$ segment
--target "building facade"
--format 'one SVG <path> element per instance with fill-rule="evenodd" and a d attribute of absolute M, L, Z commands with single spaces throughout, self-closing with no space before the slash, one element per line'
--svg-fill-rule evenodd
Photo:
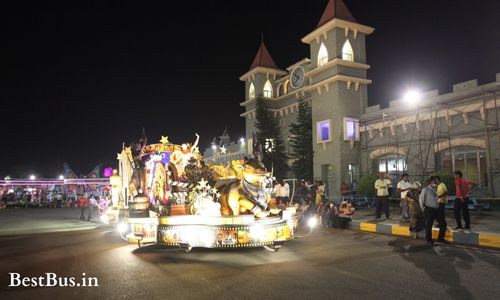
<path fill-rule="evenodd" d="M 496 73 L 496 82 L 481 85 L 475 80 L 455 84 L 451 93 L 440 95 L 437 90 L 429 91 L 414 99 L 402 99 L 391 101 L 389 107 L 381 109 L 379 105 L 367 107 L 365 111 L 360 117 L 360 160 L 358 164 L 362 166 L 361 174 L 373 173 L 379 171 L 398 174 L 404 172 L 421 179 L 433 173 L 451 173 L 455 170 L 461 170 L 467 178 L 473 181 L 485 194 L 500 195 L 500 128 L 499 124 L 500 112 L 500 73 Z"/>
<path fill-rule="evenodd" d="M 210 147 L 205 149 L 203 153 L 204 160 L 208 163 L 213 164 L 227 165 L 229 163 L 235 160 L 243 160 L 247 154 L 246 152 L 247 150 L 245 142 L 245 138 L 241 138 L 236 141 L 231 141 L 231 139 L 227 128 L 223 131 L 222 135 L 213 139 Z"/>
<path fill-rule="evenodd" d="M 312 107 L 314 166 L 314 176 L 324 182 L 330 196 L 339 196 L 341 182 L 349 183 L 363 175 L 383 171 L 395 173 L 408 172 L 417 176 L 424 176 L 442 168 L 466 170 L 465 174 L 489 189 L 490 194 L 500 189 L 500 177 L 497 176 L 500 140 L 498 125 L 497 97 L 499 86 L 499 73 L 495 83 L 480 86 L 474 81 L 455 85 L 453 93 L 439 96 L 436 90 L 423 94 L 418 104 L 412 106 L 404 103 L 400 100 L 391 102 L 390 107 L 382 109 L 378 106 L 368 107 L 367 85 L 372 82 L 367 77 L 368 66 L 366 59 L 365 39 L 375 30 L 356 21 L 342 0 L 329 0 L 316 28 L 301 40 L 310 46 L 310 56 L 282 69 L 277 67 L 263 42 L 260 46 L 249 70 L 239 78 L 245 83 L 245 99 L 240 104 L 246 111 L 240 115 L 246 119 L 246 153 L 252 154 L 252 138 L 255 131 L 256 101 L 261 98 L 267 109 L 272 111 L 281 128 L 281 136 L 289 153 L 289 125 L 296 121 L 297 108 L 300 100 L 308 101 Z"/>

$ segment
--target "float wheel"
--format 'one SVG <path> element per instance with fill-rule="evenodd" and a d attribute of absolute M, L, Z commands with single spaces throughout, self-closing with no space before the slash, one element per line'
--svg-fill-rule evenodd
<path fill-rule="evenodd" d="M 277 252 L 281 247 L 281 245 L 267 245 L 262 247 L 264 248 L 264 249 L 271 252 Z"/>

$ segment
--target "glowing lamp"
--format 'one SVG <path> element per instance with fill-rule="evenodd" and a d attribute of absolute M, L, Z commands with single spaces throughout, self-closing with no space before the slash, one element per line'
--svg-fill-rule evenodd
<path fill-rule="evenodd" d="M 100 219 L 102 223 L 107 224 L 109 223 L 109 219 L 107 215 L 108 214 L 104 214 L 100 216 Z M 124 224 L 126 227 L 126 224 L 122 223 L 120 224 Z"/>
<path fill-rule="evenodd" d="M 123 234 L 124 233 L 127 231 L 128 227 L 126 223 L 119 223 L 117 227 L 117 230 L 121 233 Z"/>
<path fill-rule="evenodd" d="M 104 169 L 103 173 L 104 177 L 109 177 L 113 175 L 113 168 L 109 167 L 108 167 Z"/>
<path fill-rule="evenodd" d="M 60 180 L 64 180 L 64 176 L 63 175 L 59 175 L 58 178 Z"/>
<path fill-rule="evenodd" d="M 35 180 L 36 178 L 36 176 L 34 175 L 30 175 L 29 178 L 31 180 Z"/>
<path fill-rule="evenodd" d="M 311 217 L 308 221 L 307 223 L 309 227 L 314 228 L 316 226 L 317 222 L 315 217 Z"/>
<path fill-rule="evenodd" d="M 416 104 L 420 101 L 421 97 L 421 93 L 415 90 L 408 90 L 404 95 L 403 100 L 408 103 L 411 104 Z"/>

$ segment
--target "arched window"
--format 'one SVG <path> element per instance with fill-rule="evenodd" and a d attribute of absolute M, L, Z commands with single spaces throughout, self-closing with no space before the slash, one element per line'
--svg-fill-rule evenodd
<path fill-rule="evenodd" d="M 248 98 L 250 99 L 255 98 L 255 88 L 253 84 L 254 83 L 251 83 L 249 89 L 248 94 Z"/>
<path fill-rule="evenodd" d="M 284 86 L 282 82 L 278 87 L 277 93 L 277 97 L 283 96 L 285 94 L 284 91 Z"/>
<path fill-rule="evenodd" d="M 354 61 L 354 55 L 352 47 L 348 39 L 346 41 L 343 46 L 342 51 L 342 59 L 348 61 Z"/>
<path fill-rule="evenodd" d="M 318 67 L 323 65 L 327 63 L 328 61 L 328 52 L 326 47 L 322 42 L 318 53 Z"/>
<path fill-rule="evenodd" d="M 284 84 L 284 94 L 287 94 L 288 93 L 289 85 L 289 79 L 286 79 L 285 83 Z"/>
<path fill-rule="evenodd" d="M 388 154 L 378 158 L 378 172 L 391 173 L 403 172 L 407 170 L 407 166 L 405 157 L 399 154 Z"/>
<path fill-rule="evenodd" d="M 484 148 L 469 146 L 458 146 L 447 149 L 441 151 L 436 154 L 438 166 L 441 170 L 446 170 L 450 173 L 455 170 L 459 170 L 463 173 L 464 177 L 476 183 L 480 186 L 487 186 L 488 181 L 487 166 L 487 154 Z"/>
<path fill-rule="evenodd" d="M 267 80 L 264 86 L 263 93 L 265 98 L 271 98 L 273 94 L 273 89 L 271 84 L 269 80 Z"/>

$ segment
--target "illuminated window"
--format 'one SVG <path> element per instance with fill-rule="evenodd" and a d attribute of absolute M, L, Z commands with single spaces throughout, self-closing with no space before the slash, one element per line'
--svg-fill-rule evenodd
<path fill-rule="evenodd" d="M 323 65 L 327 63 L 328 61 L 328 52 L 324 44 L 322 43 L 319 50 L 318 55 L 318 67 Z"/>
<path fill-rule="evenodd" d="M 346 41 L 343 46 L 342 51 L 342 59 L 345 60 L 350 61 L 354 61 L 354 56 L 352 47 L 348 39 Z"/>
<path fill-rule="evenodd" d="M 255 98 L 255 88 L 253 84 L 254 83 L 251 83 L 249 88 L 248 95 L 249 99 Z"/>
<path fill-rule="evenodd" d="M 331 135 L 331 120 L 325 120 L 317 122 L 317 143 L 320 143 L 329 142 L 332 140 Z"/>
<path fill-rule="evenodd" d="M 287 79 L 284 84 L 284 94 L 287 94 L 288 93 L 289 85 L 289 79 Z"/>
<path fill-rule="evenodd" d="M 269 98 L 271 98 L 273 94 L 273 89 L 271 84 L 269 80 L 267 80 L 264 86 L 264 90 L 263 91 L 264 97 Z"/>
<path fill-rule="evenodd" d="M 359 141 L 359 120 L 354 118 L 344 118 L 344 140 L 349 141 Z"/>

